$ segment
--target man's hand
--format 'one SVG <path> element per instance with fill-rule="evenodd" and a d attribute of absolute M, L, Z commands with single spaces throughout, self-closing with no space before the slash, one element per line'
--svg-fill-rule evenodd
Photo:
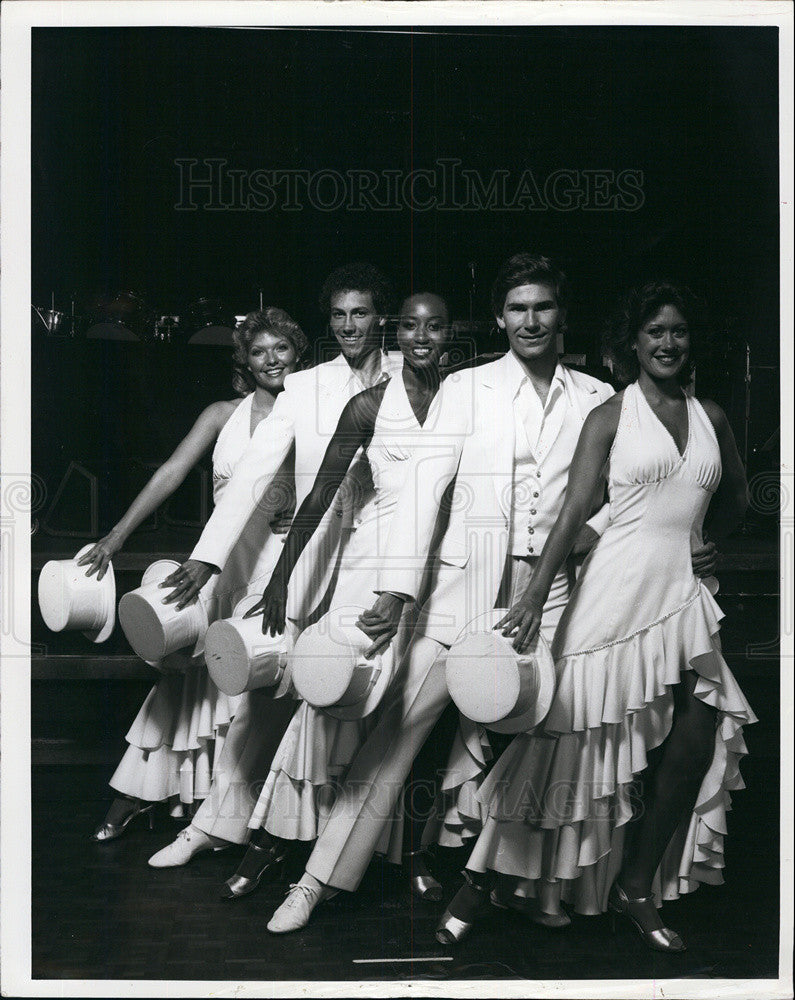
<path fill-rule="evenodd" d="M 195 560 L 189 559 L 179 567 L 160 584 L 161 588 L 173 587 L 174 589 L 164 598 L 163 603 L 172 603 L 178 600 L 177 610 L 181 610 L 195 601 L 200 591 L 214 573 L 215 567 L 210 564 Z"/>
<path fill-rule="evenodd" d="M 268 635 L 275 636 L 284 632 L 286 623 L 287 586 L 279 579 L 272 577 L 261 598 L 243 617 L 251 618 L 261 613 L 263 617 L 262 626 L 262 633 Z"/>
<path fill-rule="evenodd" d="M 695 575 L 701 578 L 706 578 L 714 575 L 716 570 L 717 562 L 717 550 L 714 542 L 707 542 L 699 547 L 691 550 L 692 567 Z"/>
<path fill-rule="evenodd" d="M 526 593 L 508 612 L 500 621 L 495 624 L 494 629 L 503 629 L 503 637 L 514 638 L 513 647 L 518 652 L 523 652 L 535 637 L 539 630 L 541 624 L 543 609 L 543 602 Z"/>
<path fill-rule="evenodd" d="M 584 524 L 577 537 L 570 554 L 580 561 L 588 554 L 601 536 L 591 528 L 588 524 Z"/>
<path fill-rule="evenodd" d="M 397 632 L 404 605 L 404 599 L 392 594 L 382 593 L 370 610 L 363 612 L 356 624 L 373 642 L 372 646 L 365 652 L 365 658 L 370 659 L 387 648 Z"/>

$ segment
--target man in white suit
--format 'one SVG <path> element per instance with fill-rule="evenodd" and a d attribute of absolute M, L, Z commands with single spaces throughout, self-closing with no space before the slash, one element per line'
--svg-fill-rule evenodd
<path fill-rule="evenodd" d="M 548 258 L 516 254 L 501 267 L 492 290 L 492 307 L 498 326 L 506 333 L 510 349 L 503 359 L 447 377 L 427 421 L 429 445 L 417 447 L 392 523 L 387 549 L 396 555 L 382 573 L 383 592 L 359 625 L 373 641 L 369 656 L 383 648 L 395 634 L 404 602 L 418 597 L 422 565 L 429 553 L 444 490 L 455 479 L 448 524 L 440 544 L 432 588 L 380 720 L 353 762 L 333 810 L 307 864 L 306 872 L 267 927 L 278 934 L 304 927 L 317 903 L 339 889 L 355 891 L 367 867 L 385 820 L 389 818 L 413 760 L 448 701 L 443 655 L 467 623 L 495 607 L 511 607 L 523 592 L 563 502 L 569 467 L 586 414 L 614 393 L 609 385 L 565 367 L 558 362 L 557 343 L 566 323 L 566 278 Z M 552 587 L 542 627 L 550 639 L 569 595 L 568 577 L 563 571 Z M 574 552 L 587 552 L 608 522 L 609 509 L 604 505 L 583 530 Z M 594 509 L 600 507 L 603 496 L 593 496 Z"/>
<path fill-rule="evenodd" d="M 293 447 L 297 510 L 310 490 L 344 407 L 352 396 L 386 378 L 401 365 L 402 356 L 391 358 L 382 351 L 382 333 L 393 295 L 386 277 L 371 264 L 355 263 L 338 268 L 325 281 L 319 301 L 341 353 L 329 360 L 288 376 L 269 416 L 260 423 L 189 559 L 163 583 L 172 589 L 165 599 L 181 608 L 193 601 L 214 572 L 220 572 L 258 503 L 267 501 L 268 488 Z M 197 853 L 228 842 L 243 843 L 249 838 L 247 823 L 255 802 L 252 786 L 265 775 L 294 709 L 292 698 L 275 700 L 255 692 L 242 699 L 228 733 L 210 793 L 191 823 L 176 840 L 150 859 L 150 865 L 161 867 L 185 864 Z M 287 614 L 292 619 L 303 621 L 319 610 L 332 582 L 334 568 L 357 506 L 372 487 L 366 462 L 354 462 L 340 496 L 341 502 L 331 506 L 291 576 Z"/>
<path fill-rule="evenodd" d="M 258 425 L 228 485 L 204 529 L 191 557 L 163 583 L 172 588 L 165 601 L 178 601 L 178 609 L 191 602 L 213 573 L 221 570 L 248 521 L 291 449 L 295 448 L 296 510 L 309 493 L 344 406 L 352 396 L 387 377 L 402 364 L 400 355 L 392 359 L 381 350 L 381 342 L 392 293 L 385 276 L 373 265 L 356 263 L 340 267 L 327 278 L 320 295 L 320 303 L 340 351 L 332 359 L 288 376 L 269 416 Z M 339 505 L 329 511 L 316 535 L 316 548 L 307 547 L 293 577 L 301 586 L 291 586 L 288 616 L 299 620 L 308 615 L 323 596 L 323 588 L 328 584 L 329 562 L 333 562 L 339 539 L 343 510 Z M 353 483 L 341 494 L 352 503 L 357 500 Z M 300 572 L 302 562 L 312 571 Z"/>

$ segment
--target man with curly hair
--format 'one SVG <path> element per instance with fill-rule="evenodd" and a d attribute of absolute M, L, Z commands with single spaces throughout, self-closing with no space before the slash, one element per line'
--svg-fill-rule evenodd
<path fill-rule="evenodd" d="M 164 583 L 173 588 L 164 599 L 182 608 L 194 600 L 213 574 L 222 570 L 246 524 L 261 502 L 267 502 L 268 489 L 293 448 L 297 510 L 311 488 L 344 406 L 352 396 L 388 377 L 401 360 L 384 354 L 381 344 L 383 328 L 392 305 L 392 289 L 386 276 L 370 263 L 351 263 L 334 270 L 323 284 L 319 300 L 339 352 L 329 360 L 288 376 L 269 416 L 258 425 L 221 498 L 191 555 Z M 260 698 L 255 695 L 244 698 L 231 725 L 210 794 L 186 831 L 149 861 L 158 868 L 185 864 L 198 852 L 248 840 L 248 820 L 256 800 L 254 782 L 267 774 L 271 759 L 292 716 L 292 700 Z M 341 503 L 331 506 L 291 579 L 288 612 L 290 619 L 305 620 L 322 608 L 332 584 L 335 565 L 355 513 L 372 486 L 365 461 L 356 460 L 340 493 Z"/>

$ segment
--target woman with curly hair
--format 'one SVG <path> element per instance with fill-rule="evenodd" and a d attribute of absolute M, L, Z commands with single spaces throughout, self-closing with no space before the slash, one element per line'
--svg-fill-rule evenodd
<path fill-rule="evenodd" d="M 101 579 L 111 559 L 134 530 L 179 488 L 187 474 L 213 444 L 213 494 L 216 504 L 257 425 L 269 414 L 288 374 L 299 369 L 308 343 L 300 327 L 281 309 L 270 307 L 249 314 L 234 333 L 233 386 L 241 399 L 216 401 L 203 411 L 188 434 L 142 490 L 116 526 L 78 561 Z M 156 802 L 173 800 L 173 814 L 182 814 L 182 806 L 204 797 L 208 792 L 212 765 L 239 700 L 224 695 L 214 686 L 200 657 L 194 657 L 183 672 L 166 672 L 151 690 L 126 737 L 130 745 L 109 783 L 118 794 L 92 839 L 102 842 L 120 837 L 135 817 L 152 811 Z M 240 539 L 224 571 L 211 584 L 215 616 L 229 616 L 238 600 L 253 590 L 260 592 L 278 557 L 282 545 L 270 526 L 293 509 L 292 477 L 286 475 L 269 491 L 272 501 L 262 506 Z"/>
<path fill-rule="evenodd" d="M 586 502 L 607 465 L 611 521 L 586 560 L 554 637 L 557 690 L 546 720 L 536 732 L 515 738 L 478 793 L 488 817 L 467 867 L 468 879 L 437 930 L 440 941 L 460 940 L 489 896 L 489 871 L 527 880 L 527 890 L 562 927 L 570 921 L 560 909 L 561 898 L 585 915 L 609 911 L 630 921 L 648 947 L 672 953 L 686 949 L 680 934 L 664 926 L 657 908 L 704 883 L 722 882 L 723 842 L 731 791 L 743 787 L 738 762 L 746 752 L 741 728 L 756 719 L 721 654 L 715 587 L 695 574 L 690 551 L 701 546 L 705 517 L 712 539 L 727 535 L 739 525 L 747 503 L 745 474 L 727 418 L 715 403 L 686 395 L 694 346 L 703 336 L 698 303 L 687 290 L 656 281 L 630 293 L 606 339 L 606 347 L 626 388 L 593 410 L 585 420 L 571 468 L 564 505 L 524 594 L 497 625 L 520 652 L 535 638 L 549 589 L 588 514 Z"/>

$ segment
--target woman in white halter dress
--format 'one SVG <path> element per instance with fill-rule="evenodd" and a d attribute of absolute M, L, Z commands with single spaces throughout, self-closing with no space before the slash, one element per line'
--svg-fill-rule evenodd
<path fill-rule="evenodd" d="M 155 802 L 169 801 L 172 814 L 178 816 L 208 794 L 214 762 L 218 759 L 228 725 L 244 696 L 230 698 L 219 691 L 210 679 L 202 658 L 202 638 L 191 653 L 171 655 L 170 663 L 145 700 L 126 737 L 129 746 L 109 783 L 118 794 L 104 822 L 95 831 L 94 840 L 109 840 L 120 836 L 134 817 L 151 810 Z M 174 492 L 213 441 L 213 495 L 216 503 L 257 425 L 269 412 L 287 374 L 297 369 L 307 343 L 302 331 L 284 311 L 272 307 L 250 314 L 235 334 L 235 388 L 248 394 L 240 401 L 220 401 L 207 408 L 168 461 L 161 467 L 110 534 L 95 545 L 80 561 L 101 576 L 130 533 Z M 291 516 L 295 500 L 288 463 L 269 491 L 268 502 L 259 507 L 222 572 L 203 591 L 210 621 L 231 615 L 237 601 L 253 590 L 260 593 L 281 551 L 281 535 L 271 533 L 271 525 Z"/>
<path fill-rule="evenodd" d="M 391 517 L 404 482 L 407 461 L 423 434 L 432 433 L 430 409 L 438 383 L 438 362 L 448 326 L 446 305 L 437 295 L 414 295 L 403 303 L 398 340 L 405 357 L 403 372 L 354 398 L 345 410 L 305 508 L 298 512 L 273 578 L 263 597 L 264 627 L 280 631 L 284 628 L 287 580 L 322 511 L 321 493 L 326 502 L 338 487 L 355 450 L 363 444 L 375 487 L 354 521 L 353 532 L 343 554 L 331 607 L 367 606 L 379 585 Z M 252 844 L 236 875 L 227 881 L 227 897 L 243 895 L 255 888 L 261 878 L 263 850 L 277 860 L 286 854 L 286 841 L 313 841 L 322 828 L 348 766 L 379 717 L 377 710 L 363 720 L 341 721 L 302 703 L 292 720 L 277 751 L 248 825 L 254 832 Z M 455 752 L 448 765 L 444 785 L 453 801 L 456 790 L 482 773 L 486 762 L 475 725 L 464 722 L 465 729 L 455 732 Z M 426 870 L 416 829 L 412 833 L 412 889 L 422 895 L 441 899 L 441 889 Z M 401 862 L 401 823 L 388 823 L 378 851 L 397 863 Z M 438 738 L 439 745 L 449 747 L 453 733 Z M 415 398 L 414 408 L 407 392 L 407 382 Z M 394 642 L 399 643 L 406 630 L 402 628 Z M 436 835 L 444 842 L 445 826 Z M 453 810 L 449 821 L 455 834 Z"/>
<path fill-rule="evenodd" d="M 497 762 L 478 793 L 488 817 L 466 868 L 473 880 L 460 891 L 463 896 L 488 888 L 478 874 L 489 870 L 527 880 L 525 889 L 553 913 L 561 896 L 582 914 L 597 914 L 608 908 L 630 919 L 648 946 L 665 951 L 685 950 L 680 936 L 663 926 L 655 907 L 705 883 L 722 883 L 723 843 L 730 792 L 743 787 L 738 762 L 746 751 L 741 728 L 756 719 L 721 654 L 715 580 L 699 580 L 691 567 L 691 548 L 701 544 L 703 521 L 723 477 L 722 487 L 710 511 L 710 536 L 732 531 L 744 511 L 745 477 L 728 423 L 719 407 L 684 395 L 681 386 L 688 368 L 693 302 L 685 291 L 655 283 L 632 294 L 628 314 L 638 317 L 623 336 L 638 380 L 596 410 L 586 420 L 572 467 L 565 505 L 525 596 L 500 623 L 520 650 L 538 630 L 540 600 L 552 567 L 565 558 L 582 514 L 579 501 L 607 458 L 611 522 L 586 561 L 553 640 L 558 685 L 548 716 L 537 732 L 516 738 Z M 617 360 L 628 362 L 618 343 Z"/>

